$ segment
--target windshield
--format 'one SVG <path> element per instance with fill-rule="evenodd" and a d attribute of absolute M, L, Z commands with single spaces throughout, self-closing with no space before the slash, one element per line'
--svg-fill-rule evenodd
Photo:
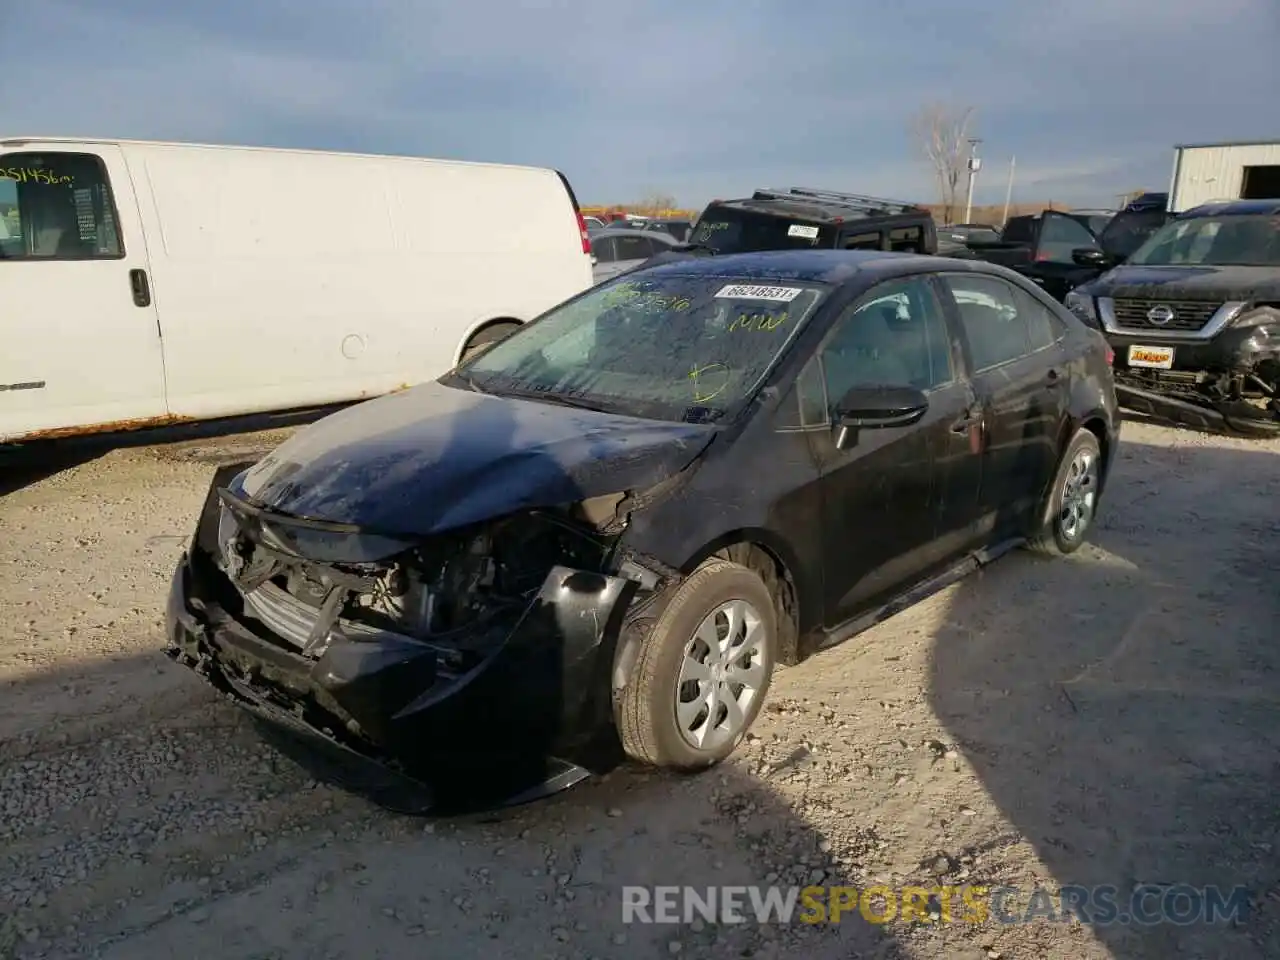
<path fill-rule="evenodd" d="M 714 206 L 706 211 L 693 229 L 688 242 L 707 247 L 720 254 L 798 249 L 810 249 L 819 245 L 820 228 L 816 225 L 776 215 L 762 214 Z"/>
<path fill-rule="evenodd" d="M 1174 220 L 1155 233 L 1133 253 L 1129 260 L 1130 264 L 1157 266 L 1167 265 L 1246 266 L 1280 266 L 1280 217 L 1265 215 L 1206 216 Z"/>
<path fill-rule="evenodd" d="M 668 275 L 650 279 L 630 277 L 605 283 L 556 308 L 456 369 L 456 374 L 482 392 L 567 402 L 616 413 L 681 422 L 712 422 L 735 417 L 761 383 L 771 366 L 827 293 L 825 284 L 739 282 L 726 277 Z"/>
<path fill-rule="evenodd" d="M 1168 215 L 1161 211 L 1126 211 L 1114 217 L 1102 232 L 1099 238 L 1099 243 L 1104 251 L 1114 256 L 1128 258 L 1168 220 Z"/>

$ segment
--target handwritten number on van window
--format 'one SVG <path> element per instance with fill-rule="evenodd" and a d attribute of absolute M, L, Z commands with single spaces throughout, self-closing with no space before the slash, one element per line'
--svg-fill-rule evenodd
<path fill-rule="evenodd" d="M 7 179 L 16 181 L 20 183 L 30 183 L 51 185 L 74 184 L 74 178 L 70 176 L 57 174 L 51 171 L 31 168 L 0 168 L 0 179 Z"/>
<path fill-rule="evenodd" d="M 773 331 L 785 324 L 788 318 L 788 312 L 784 311 L 778 314 L 762 313 L 743 313 L 738 315 L 728 328 L 730 332 L 741 330 L 766 331 Z"/>

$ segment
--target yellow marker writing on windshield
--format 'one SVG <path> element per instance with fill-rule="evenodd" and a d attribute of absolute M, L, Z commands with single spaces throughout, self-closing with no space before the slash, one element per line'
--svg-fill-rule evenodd
<path fill-rule="evenodd" d="M 739 314 L 727 329 L 731 332 L 737 330 L 771 331 L 776 329 L 787 321 L 788 313 L 784 311 L 776 315 L 765 313 Z"/>
<path fill-rule="evenodd" d="M 726 389 L 728 385 L 728 372 L 723 363 L 712 363 L 701 366 L 694 366 L 688 376 L 693 384 L 694 401 L 698 403 L 705 403 L 712 400 Z M 712 391 L 700 385 L 700 379 L 709 372 L 713 373 L 718 370 L 723 371 L 724 382 Z"/>

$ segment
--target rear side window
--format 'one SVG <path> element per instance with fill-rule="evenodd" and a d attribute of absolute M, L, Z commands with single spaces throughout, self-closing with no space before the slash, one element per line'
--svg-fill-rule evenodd
<path fill-rule="evenodd" d="M 1026 291 L 1018 289 L 1016 293 L 1019 312 L 1026 319 L 1028 340 L 1028 345 L 1031 351 L 1043 349 L 1055 343 L 1065 335 L 1066 329 L 1062 321 L 1048 308 Z"/>
<path fill-rule="evenodd" d="M 1022 306 L 1018 291 L 1011 285 L 998 278 L 980 275 L 949 274 L 941 277 L 954 298 L 969 347 L 970 357 L 975 372 L 980 372 L 1023 357 L 1033 351 L 1027 314 Z"/>
<path fill-rule="evenodd" d="M 0 257 L 8 259 L 75 260 L 119 258 L 124 254 L 114 202 L 105 166 L 96 154 L 53 152 L 0 154 Z"/>

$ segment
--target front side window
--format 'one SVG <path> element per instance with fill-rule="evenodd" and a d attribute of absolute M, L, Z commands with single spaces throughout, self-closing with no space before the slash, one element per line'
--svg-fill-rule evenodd
<path fill-rule="evenodd" d="M 927 278 L 916 277 L 888 282 L 876 287 L 837 321 L 820 354 L 825 375 L 828 403 L 835 404 L 852 388 L 874 386 L 901 386 L 929 390 L 953 380 L 949 338 L 941 307 Z"/>
<path fill-rule="evenodd" d="M 100 158 L 90 154 L 55 152 L 0 154 L 0 259 L 112 259 L 122 257 L 122 245 L 107 173 Z"/>
<path fill-rule="evenodd" d="M 974 372 L 980 372 L 1027 355 L 1032 351 L 1026 318 L 1019 306 L 1018 292 L 1005 281 L 990 276 L 950 274 L 943 278 L 956 303 L 968 345 Z"/>
<path fill-rule="evenodd" d="M 1181 265 L 1230 266 L 1280 266 L 1280 217 L 1262 214 L 1195 217 L 1171 221 L 1155 233 L 1133 253 L 1128 262 L 1135 265 L 1156 266 Z"/>
<path fill-rule="evenodd" d="M 1045 213 L 1035 258 L 1041 262 L 1073 264 L 1072 254 L 1074 250 L 1082 248 L 1098 249 L 1097 239 L 1083 224 L 1072 218 L 1051 213 Z"/>
<path fill-rule="evenodd" d="M 826 285 L 687 275 L 665 275 L 658 277 L 626 277 L 607 282 L 558 307 L 458 368 L 456 374 L 477 390 L 496 394 L 543 399 L 656 419 L 687 422 L 712 422 L 736 416 L 758 389 L 770 369 L 827 294 Z"/>

